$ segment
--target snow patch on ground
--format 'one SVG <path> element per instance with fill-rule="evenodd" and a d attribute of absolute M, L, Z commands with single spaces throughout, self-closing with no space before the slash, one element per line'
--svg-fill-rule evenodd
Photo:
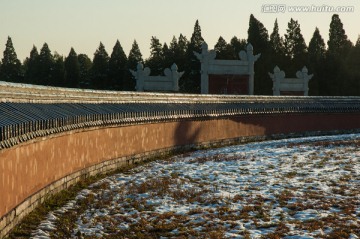
<path fill-rule="evenodd" d="M 290 139 L 253 143 L 210 150 L 200 151 L 155 162 L 133 169 L 130 173 L 117 174 L 99 181 L 79 193 L 75 200 L 69 203 L 64 207 L 50 214 L 32 235 L 37 238 L 45 238 L 56 231 L 56 219 L 69 210 L 76 210 L 78 203 L 91 195 L 93 202 L 78 218 L 72 235 L 103 237 L 118 235 L 129 238 L 147 235 L 166 238 L 195 238 L 199 237 L 228 238 L 265 238 L 275 234 L 287 239 L 321 238 L 326 236 L 356 238 L 360 237 L 360 167 L 359 134 Z"/>

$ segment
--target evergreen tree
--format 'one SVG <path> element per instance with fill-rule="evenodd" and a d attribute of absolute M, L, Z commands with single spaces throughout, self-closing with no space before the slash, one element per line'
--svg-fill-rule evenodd
<path fill-rule="evenodd" d="M 357 48 L 360 47 L 360 35 L 359 35 L 355 44 L 356 49 Z"/>
<path fill-rule="evenodd" d="M 126 71 L 128 71 L 127 66 L 127 58 L 119 41 L 120 40 L 117 40 L 112 52 L 109 62 L 109 68 L 110 86 L 108 89 L 122 90 L 124 88 L 123 83 Z"/>
<path fill-rule="evenodd" d="M 54 59 L 53 71 L 52 75 L 52 79 L 49 84 L 49 85 L 61 87 L 66 87 L 64 83 L 65 79 L 65 70 L 64 57 L 55 52 L 53 57 Z"/>
<path fill-rule="evenodd" d="M 161 43 L 160 42 L 156 37 L 152 36 L 150 46 L 150 57 L 146 60 L 145 65 L 151 69 L 151 73 L 150 74 L 154 76 L 157 75 L 161 75 L 163 72 L 163 48 Z"/>
<path fill-rule="evenodd" d="M 214 49 L 216 52 L 216 59 L 223 59 L 230 60 L 235 59 L 234 57 L 233 50 L 230 44 L 227 43 L 222 36 L 220 36 L 217 43 L 215 44 Z"/>
<path fill-rule="evenodd" d="M 18 59 L 12 41 L 10 37 L 8 37 L 5 49 L 3 53 L 2 64 L 0 74 L 0 81 L 18 82 L 22 82 L 23 80 L 22 66 L 20 61 Z"/>
<path fill-rule="evenodd" d="M 201 28 L 198 20 L 197 19 L 194 26 L 194 30 L 192 36 L 190 40 L 190 46 L 188 47 L 193 47 L 195 51 L 196 51 L 200 53 L 201 51 L 201 47 L 204 42 L 204 40 L 201 34 Z"/>
<path fill-rule="evenodd" d="M 307 47 L 304 39 L 301 33 L 300 24 L 295 20 L 291 18 L 288 24 L 288 27 L 287 32 L 285 35 L 285 44 L 286 54 L 289 59 L 290 57 L 290 65 L 286 66 L 286 69 L 289 69 L 289 73 L 294 74 L 306 64 L 307 56 Z"/>
<path fill-rule="evenodd" d="M 169 45 L 168 49 L 166 51 L 166 42 L 164 45 L 163 49 L 165 60 L 165 62 L 170 64 L 170 67 L 174 62 L 175 63 L 177 64 L 177 56 L 179 48 L 177 37 L 173 36 L 172 40 Z M 165 66 L 168 67 L 169 67 L 169 66 Z"/>
<path fill-rule="evenodd" d="M 25 63 L 24 61 L 25 71 L 25 82 L 29 84 L 35 84 L 40 81 L 39 80 L 38 78 L 39 76 L 39 54 L 37 49 L 34 45 L 30 53 L 30 57 L 26 58 Z"/>
<path fill-rule="evenodd" d="M 171 41 L 169 46 L 169 50 L 174 53 L 177 49 L 178 47 L 178 42 L 176 37 L 174 35 Z"/>
<path fill-rule="evenodd" d="M 134 91 L 135 89 L 136 84 L 136 80 L 129 71 L 130 69 L 136 71 L 137 69 L 137 65 L 138 63 L 142 63 L 143 64 L 142 54 L 141 53 L 138 45 L 135 39 L 132 45 L 132 46 L 132 47 L 129 53 L 128 58 L 127 68 L 126 75 L 124 83 L 124 90 L 129 91 Z"/>
<path fill-rule="evenodd" d="M 348 62 L 349 70 L 353 79 L 354 85 L 355 90 L 356 88 L 356 93 L 355 93 L 351 95 L 355 95 L 360 96 L 360 67 L 359 69 L 360 61 L 360 36 L 358 36 L 356 43 L 352 52 L 352 56 L 350 56 L 349 57 Z"/>
<path fill-rule="evenodd" d="M 264 26 L 260 21 L 255 18 L 253 14 L 250 15 L 248 34 L 248 38 L 247 41 L 253 45 L 254 50 L 254 54 L 258 54 L 259 53 L 264 54 L 269 48 L 269 37 L 267 29 Z"/>
<path fill-rule="evenodd" d="M 292 59 L 296 58 L 297 56 L 302 55 L 306 52 L 306 45 L 303 37 L 301 33 L 300 25 L 298 22 L 291 18 L 288 24 L 287 34 L 285 34 L 285 40 L 286 54 Z"/>
<path fill-rule="evenodd" d="M 327 83 L 323 76 L 324 72 L 324 65 L 326 49 L 325 47 L 325 43 L 320 33 L 318 28 L 316 28 L 311 39 L 309 43 L 308 52 L 308 61 L 307 66 L 308 70 L 314 74 L 314 76 L 309 83 L 309 95 L 322 95 Z"/>
<path fill-rule="evenodd" d="M 254 77 L 254 95 L 265 95 L 272 94 L 272 82 L 268 76 L 268 72 L 270 72 L 274 69 L 271 66 L 273 62 L 271 55 L 268 32 L 264 25 L 251 14 L 249 22 L 248 37 L 248 43 L 251 43 L 253 46 L 254 55 L 255 54 L 261 53 L 261 56 L 255 65 L 255 71 L 256 73 Z"/>
<path fill-rule="evenodd" d="M 91 84 L 94 89 L 105 89 L 109 88 L 109 80 L 108 76 L 109 70 L 109 58 L 108 54 L 105 49 L 105 48 L 101 41 L 100 44 L 98 48 L 94 54 L 94 57 L 91 72 Z"/>
<path fill-rule="evenodd" d="M 159 40 L 159 39 L 155 38 L 157 37 L 152 36 L 151 40 L 150 49 L 151 53 L 150 57 L 161 58 L 162 54 L 162 45 Z"/>
<path fill-rule="evenodd" d="M 194 54 L 194 51 L 200 53 L 202 48 L 201 47 L 204 42 L 201 33 L 201 28 L 197 19 L 196 21 L 193 32 L 189 43 L 187 47 L 186 57 L 187 59 L 187 63 L 186 67 L 185 72 L 179 83 L 180 91 L 190 93 L 200 93 L 201 89 L 200 90 L 201 84 L 201 73 L 200 75 L 201 64 Z"/>
<path fill-rule="evenodd" d="M 269 40 L 270 46 L 270 53 L 272 56 L 273 60 L 271 63 L 271 67 L 273 70 L 276 65 L 282 67 L 286 66 L 290 60 L 286 57 L 285 53 L 284 38 L 280 36 L 279 32 L 279 28 L 278 23 L 276 18 L 274 25 L 273 31 L 270 36 L 270 42 Z"/>
<path fill-rule="evenodd" d="M 240 59 L 239 56 L 239 52 L 242 50 L 246 49 L 246 46 L 247 44 L 245 39 L 239 39 L 235 36 L 231 39 L 230 44 L 230 45 L 233 51 L 233 59 Z"/>
<path fill-rule="evenodd" d="M 274 54 L 281 55 L 285 55 L 284 42 L 283 36 L 282 38 L 279 33 L 279 28 L 278 23 L 276 18 L 274 25 L 273 31 L 270 36 L 270 46 Z"/>
<path fill-rule="evenodd" d="M 65 62 L 65 80 L 64 85 L 65 87 L 76 88 L 79 86 L 80 78 L 80 66 L 77 53 L 75 51 L 72 47 L 71 49 L 68 56 L 66 57 Z"/>
<path fill-rule="evenodd" d="M 181 33 L 176 43 L 176 39 L 175 36 L 170 44 L 169 49 L 172 55 L 173 62 L 171 64 L 175 63 L 178 67 L 178 71 L 180 72 L 185 70 L 187 63 L 186 53 L 187 51 L 188 41 L 185 36 L 184 37 Z"/>
<path fill-rule="evenodd" d="M 346 54 L 349 50 L 351 48 L 352 44 L 348 39 L 344 29 L 343 30 L 343 25 L 339 17 L 339 15 L 335 14 L 334 14 L 331 21 L 330 26 L 329 32 L 328 49 L 328 53 L 333 55 L 338 56 L 342 54 Z"/>
<path fill-rule="evenodd" d="M 90 58 L 85 54 L 80 54 L 78 55 L 79 71 L 79 86 L 82 88 L 89 88 L 91 87 L 91 83 L 90 79 L 91 75 L 92 62 Z"/>
<path fill-rule="evenodd" d="M 359 69 L 360 62 L 360 36 L 359 36 L 355 44 L 355 46 L 351 46 L 351 47 L 348 51 L 346 58 L 341 60 L 344 64 L 344 72 L 342 72 L 343 77 L 342 79 L 339 75 L 339 80 L 343 82 L 342 84 L 343 94 L 344 95 L 360 96 L 360 67 Z M 328 57 L 331 58 L 331 56 Z"/>
<path fill-rule="evenodd" d="M 311 62 L 312 61 L 317 61 L 325 57 L 326 49 L 324 40 L 321 35 L 318 28 L 316 26 L 316 28 L 311 39 L 309 43 L 308 52 L 308 56 Z"/>
<path fill-rule="evenodd" d="M 352 43 L 348 39 L 338 14 L 334 14 L 331 21 L 329 31 L 328 50 L 326 55 L 325 66 L 325 79 L 327 79 L 326 90 L 326 95 L 347 95 L 347 90 L 351 84 L 348 72 L 346 70 L 347 68 L 345 60 L 348 54 L 352 47 Z"/>
<path fill-rule="evenodd" d="M 338 59 L 332 55 L 327 52 L 326 57 L 324 63 L 324 72 L 323 79 L 321 79 L 320 88 L 319 90 L 321 95 L 329 96 L 342 95 L 341 89 L 342 87 L 341 81 L 345 80 L 344 79 L 342 75 L 343 69 L 344 71 L 343 61 Z"/>
<path fill-rule="evenodd" d="M 169 68 L 171 68 L 171 66 L 174 62 L 174 55 L 173 53 L 168 46 L 167 43 L 164 43 L 162 50 L 162 69 Z"/>
<path fill-rule="evenodd" d="M 178 51 L 182 54 L 184 55 L 186 53 L 187 49 L 189 43 L 186 37 L 181 34 L 180 35 L 178 39 Z"/>
<path fill-rule="evenodd" d="M 360 61 L 360 36 L 359 36 L 356 42 L 355 46 L 354 46 L 350 49 L 349 53 L 346 58 L 345 63 L 345 72 L 346 70 L 348 76 L 348 80 L 343 83 L 345 83 L 343 89 L 344 87 L 345 94 L 348 95 L 359 96 L 360 94 L 360 67 L 359 69 Z"/>
<path fill-rule="evenodd" d="M 53 81 L 54 71 L 54 59 L 53 55 L 52 55 L 47 43 L 44 43 L 43 47 L 41 48 L 40 53 L 38 59 L 39 66 L 38 69 L 38 78 L 36 78 L 34 83 L 36 84 L 45 85 L 54 85 Z"/>
<path fill-rule="evenodd" d="M 163 47 L 164 60 L 164 64 L 165 62 L 164 68 L 169 68 L 175 63 L 178 67 L 178 71 L 184 71 L 184 70 L 186 66 L 186 50 L 188 42 L 186 38 L 181 33 L 178 40 L 175 36 L 174 36 L 168 48 L 166 42 Z"/>

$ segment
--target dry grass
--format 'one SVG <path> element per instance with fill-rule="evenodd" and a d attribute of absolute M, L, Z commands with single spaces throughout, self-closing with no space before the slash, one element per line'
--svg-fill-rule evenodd
<path fill-rule="evenodd" d="M 286 152 L 274 161 L 258 164 L 257 158 L 250 154 L 215 154 L 208 157 L 197 156 L 190 159 L 177 168 L 168 160 L 151 166 L 158 169 L 157 173 L 142 175 L 150 166 L 133 170 L 134 178 L 114 188 L 116 177 L 98 183 L 89 188 L 94 192 L 78 204 L 80 206 L 64 218 L 59 220 L 58 227 L 62 234 L 53 234 L 57 236 L 77 236 L 83 238 L 93 238 L 95 233 L 87 235 L 74 227 L 75 215 L 82 214 L 81 223 L 94 230 L 100 225 L 103 227 L 101 236 L 108 238 L 158 238 L 162 237 L 175 238 L 231 238 L 229 232 L 245 238 L 252 238 L 254 231 L 263 231 L 261 238 L 282 238 L 288 235 L 305 233 L 316 238 L 348 238 L 351 234 L 360 235 L 359 197 L 360 193 L 359 177 L 357 169 L 359 161 L 354 157 L 358 152 L 353 149 L 360 145 L 359 141 L 345 141 L 344 145 L 337 142 L 317 142 L 309 144 L 292 144 L 286 148 L 295 149 L 299 148 L 300 156 Z M 187 174 L 187 165 L 194 170 L 205 165 L 208 171 L 200 175 Z M 221 173 L 221 168 L 231 164 L 237 161 L 236 168 Z M 225 183 L 220 181 L 227 177 L 233 178 Z M 223 193 L 229 188 L 233 188 L 230 194 Z M 334 176 L 328 178 L 328 173 Z M 309 147 L 312 151 L 307 153 Z"/>

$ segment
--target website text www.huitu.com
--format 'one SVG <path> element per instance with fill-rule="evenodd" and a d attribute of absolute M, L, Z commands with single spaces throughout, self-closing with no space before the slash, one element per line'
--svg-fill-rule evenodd
<path fill-rule="evenodd" d="M 285 4 L 263 4 L 261 8 L 261 12 L 266 13 L 279 13 L 292 12 L 294 13 L 299 12 L 320 13 L 351 13 L 355 11 L 355 7 L 353 6 L 339 6 L 323 5 L 319 5 L 289 6 Z"/>

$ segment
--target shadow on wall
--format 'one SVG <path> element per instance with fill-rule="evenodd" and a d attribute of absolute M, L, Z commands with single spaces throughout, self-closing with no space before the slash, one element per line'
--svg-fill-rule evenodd
<path fill-rule="evenodd" d="M 266 124 L 270 124 L 265 126 L 267 135 L 276 134 L 301 133 L 310 132 L 323 132 L 349 130 L 359 129 L 360 126 L 359 121 L 360 114 L 350 114 L 319 113 L 315 114 L 296 114 L 273 117 L 269 116 Z"/>
<path fill-rule="evenodd" d="M 199 126 L 197 126 L 190 121 L 180 121 L 177 126 L 175 130 L 174 139 L 174 145 L 181 146 L 187 145 L 191 145 L 196 143 L 199 142 L 199 136 L 201 129 Z"/>
<path fill-rule="evenodd" d="M 317 113 L 315 114 L 285 114 L 263 115 L 249 115 L 242 117 L 237 117 L 231 120 L 239 126 L 231 130 L 237 130 L 237 134 L 240 136 L 267 136 L 289 134 L 301 134 L 309 132 L 326 132 L 359 129 L 360 126 L 359 121 L 360 114 L 336 114 Z"/>
<path fill-rule="evenodd" d="M 343 129 L 344 128 L 337 124 L 336 119 L 332 118 L 335 116 L 324 115 L 310 114 L 306 115 L 298 114 L 291 114 L 287 115 L 277 114 L 272 115 L 249 115 L 236 117 L 231 120 L 237 125 L 236 129 L 232 129 L 237 131 L 237 135 L 246 137 L 251 136 L 269 136 L 283 134 L 303 133 L 313 131 L 326 131 L 333 130 L 338 128 Z"/>

